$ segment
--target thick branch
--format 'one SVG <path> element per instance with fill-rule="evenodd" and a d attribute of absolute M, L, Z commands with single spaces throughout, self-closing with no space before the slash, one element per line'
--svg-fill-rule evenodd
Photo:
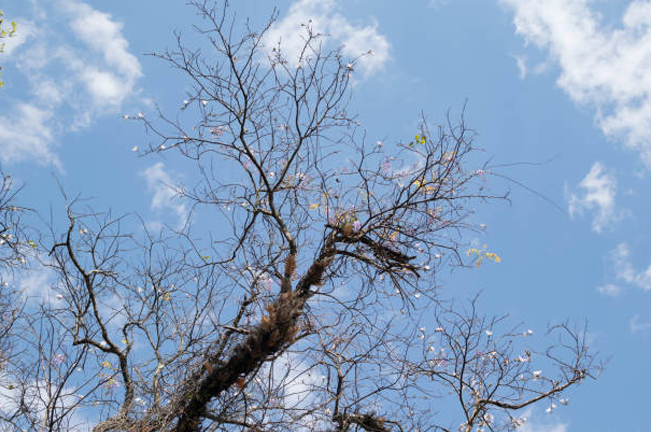
<path fill-rule="evenodd" d="M 210 370 L 196 383 L 190 382 L 185 386 L 187 390 L 182 393 L 182 399 L 171 407 L 180 410 L 176 414 L 179 419 L 174 432 L 197 432 L 211 400 L 232 386 L 240 377 L 245 376 L 256 370 L 268 357 L 280 353 L 293 342 L 294 337 L 298 330 L 297 321 L 302 314 L 304 305 L 312 294 L 310 288 L 321 284 L 323 274 L 334 258 L 334 237 L 331 235 L 326 242 L 319 256 L 310 267 L 293 292 L 285 292 L 272 304 L 266 307 L 268 313 L 262 317 L 260 324 L 252 331 L 244 341 L 236 347 L 228 360 L 223 363 L 210 365 Z"/>

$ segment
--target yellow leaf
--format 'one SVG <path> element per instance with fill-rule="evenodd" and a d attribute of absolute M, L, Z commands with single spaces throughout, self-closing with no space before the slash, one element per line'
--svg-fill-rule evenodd
<path fill-rule="evenodd" d="M 487 258 L 497 263 L 501 262 L 501 258 L 496 254 L 494 253 L 488 252 L 485 254 L 486 258 Z"/>

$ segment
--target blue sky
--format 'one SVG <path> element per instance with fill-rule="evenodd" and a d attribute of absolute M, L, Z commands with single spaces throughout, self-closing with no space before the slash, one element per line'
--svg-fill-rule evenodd
<path fill-rule="evenodd" d="M 651 386 L 651 248 L 651 193 L 648 188 L 651 171 L 651 1 L 575 0 L 449 0 L 402 2 L 356 0 L 237 2 L 238 15 L 262 24 L 276 5 L 280 19 L 272 34 L 291 46 L 297 23 L 310 17 L 352 56 L 374 50 L 355 72 L 353 111 L 358 112 L 369 141 L 397 141 L 412 136 L 421 111 L 436 125 L 448 111 L 457 116 L 467 100 L 466 121 L 479 134 L 475 143 L 495 165 L 533 162 L 494 169 L 514 181 L 488 176 L 494 190 L 510 189 L 511 202 L 479 205 L 476 220 L 487 225 L 483 233 L 467 241 L 487 245 L 502 257 L 502 263 L 441 274 L 445 294 L 464 297 L 482 290 L 481 306 L 489 313 L 505 314 L 542 334 L 548 323 L 569 319 L 589 321 L 592 347 L 611 360 L 600 379 L 572 391 L 570 405 L 545 414 L 544 407 L 533 410 L 524 432 L 626 432 L 651 431 L 651 421 L 644 414 L 651 406 L 646 387 Z M 16 0 L 3 4 L 6 17 L 19 23 L 19 36 L 8 41 L 2 61 L 5 87 L 0 94 L 0 162 L 24 187 L 22 202 L 45 213 L 63 208 L 56 178 L 70 196 L 95 197 L 94 204 L 118 213 L 137 212 L 150 224 L 175 224 L 190 211 L 165 185 L 186 179 L 185 168 L 159 156 L 139 157 L 134 145 L 142 149 L 152 140 L 137 122 L 123 120 L 122 116 L 155 115 L 155 105 L 170 112 L 182 106 L 186 82 L 161 62 L 143 55 L 172 45 L 174 28 L 192 40 L 193 11 L 178 2 L 110 2 L 70 0 Z"/>

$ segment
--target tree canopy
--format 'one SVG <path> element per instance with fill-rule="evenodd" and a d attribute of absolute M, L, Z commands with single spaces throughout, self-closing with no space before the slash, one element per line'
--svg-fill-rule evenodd
<path fill-rule="evenodd" d="M 66 197 L 67 226 L 25 235 L 21 228 L 8 177 L 0 195 L 0 264 L 14 268 L 29 260 L 55 276 L 54 296 L 31 308 L 1 303 L 12 325 L 0 327 L 0 430 L 77 431 L 331 431 L 490 431 L 518 429 L 524 422 L 520 409 L 543 402 L 551 409 L 566 403 L 568 389 L 598 374 L 599 366 L 586 341 L 586 328 L 563 323 L 551 326 L 545 342 L 526 327 L 479 313 L 477 300 L 443 299 L 437 275 L 448 266 L 469 267 L 501 259 L 494 251 L 467 246 L 467 234 L 480 229 L 471 216 L 480 204 L 507 198 L 491 191 L 489 165 L 474 166 L 474 134 L 460 113 L 433 128 L 423 117 L 411 137 L 391 143 L 368 143 L 361 125 L 349 109 L 356 65 L 372 52 L 349 59 L 306 22 L 298 59 L 264 38 L 275 17 L 259 31 L 241 23 L 225 3 L 194 2 L 201 19 L 196 31 L 205 38 L 203 47 L 188 47 L 179 34 L 176 47 L 151 54 L 180 72 L 191 86 L 179 113 L 161 113 L 155 118 L 141 112 L 128 118 L 142 123 L 152 140 L 142 155 L 163 155 L 195 167 L 196 181 L 192 186 L 169 185 L 192 209 L 183 225 L 155 231 L 144 222 L 131 230 L 138 216 L 118 216 L 92 208 L 84 199 Z"/>

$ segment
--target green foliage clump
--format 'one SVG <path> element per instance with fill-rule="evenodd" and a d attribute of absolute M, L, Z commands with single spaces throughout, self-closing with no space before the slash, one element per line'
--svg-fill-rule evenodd
<path fill-rule="evenodd" d="M 4 13 L 0 9 L 0 39 L 4 39 L 6 37 L 10 37 L 14 36 L 16 32 L 17 26 L 16 22 L 12 21 L 10 23 L 11 27 L 12 28 L 8 29 L 3 26 L 4 22 Z M 0 42 L 0 53 L 4 52 L 4 43 Z M 0 77 L 0 89 L 4 84 Z M 1 65 L 0 70 L 1 71 Z M 0 76 L 1 78 L 1 72 Z"/>

